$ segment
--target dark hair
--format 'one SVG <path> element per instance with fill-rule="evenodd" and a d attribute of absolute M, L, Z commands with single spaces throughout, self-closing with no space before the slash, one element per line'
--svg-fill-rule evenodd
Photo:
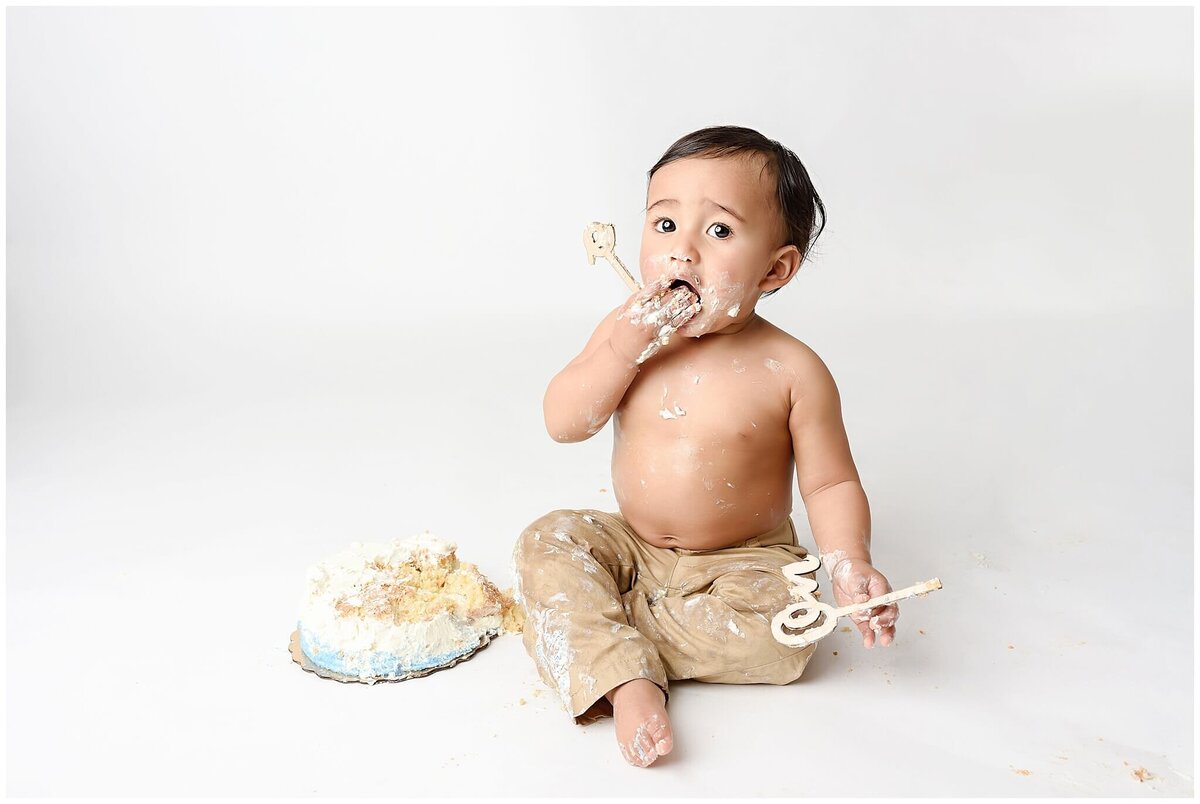
<path fill-rule="evenodd" d="M 648 173 L 648 181 L 662 166 L 687 157 L 715 158 L 740 154 L 759 154 L 765 157 L 764 170 L 771 169 L 776 182 L 776 203 L 786 227 L 786 245 L 797 245 L 803 263 L 826 225 L 825 208 L 810 179 L 806 169 L 794 152 L 754 130 L 737 126 L 716 126 L 698 130 L 684 136 L 672 144 Z M 779 288 L 762 295 L 769 296 Z"/>

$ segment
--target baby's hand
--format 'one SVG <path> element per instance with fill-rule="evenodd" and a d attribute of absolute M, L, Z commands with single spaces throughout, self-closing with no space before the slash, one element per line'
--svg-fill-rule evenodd
<path fill-rule="evenodd" d="M 670 289 L 671 277 L 663 277 L 633 294 L 617 317 L 610 339 L 613 350 L 631 364 L 640 365 L 666 345 L 671 335 L 698 312 L 701 306 L 698 296 L 685 287 Z"/>
<path fill-rule="evenodd" d="M 864 559 L 847 558 L 842 560 L 830 571 L 835 599 L 839 607 L 862 602 L 893 591 L 886 577 Z M 864 647 L 872 648 L 877 638 L 881 646 L 890 645 L 894 639 L 895 623 L 899 615 L 898 606 L 894 603 L 883 606 L 877 606 L 871 609 L 850 614 L 850 618 L 856 623 L 864 639 Z"/>

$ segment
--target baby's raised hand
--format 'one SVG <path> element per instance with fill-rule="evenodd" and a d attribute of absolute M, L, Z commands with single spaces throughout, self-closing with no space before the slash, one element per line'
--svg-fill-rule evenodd
<path fill-rule="evenodd" d="M 835 600 L 839 606 L 862 602 L 893 591 L 886 577 L 864 559 L 844 558 L 830 572 Z M 881 646 L 890 645 L 894 639 L 895 625 L 899 615 L 898 606 L 892 603 L 849 615 L 859 628 L 864 640 L 864 647 L 872 648 L 877 638 Z"/>
<path fill-rule="evenodd" d="M 671 335 L 698 312 L 701 306 L 698 296 L 686 287 L 671 288 L 672 277 L 663 277 L 631 295 L 625 306 L 618 315 L 610 339 L 612 347 L 617 354 L 636 366 L 642 364 L 668 343 Z"/>

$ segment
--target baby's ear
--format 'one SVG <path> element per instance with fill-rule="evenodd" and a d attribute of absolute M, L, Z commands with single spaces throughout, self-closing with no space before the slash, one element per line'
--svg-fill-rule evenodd
<path fill-rule="evenodd" d="M 776 251 L 769 269 L 765 276 L 758 284 L 759 290 L 765 293 L 782 287 L 792 280 L 800 268 L 801 262 L 801 255 L 798 248 L 794 245 L 787 245 Z"/>

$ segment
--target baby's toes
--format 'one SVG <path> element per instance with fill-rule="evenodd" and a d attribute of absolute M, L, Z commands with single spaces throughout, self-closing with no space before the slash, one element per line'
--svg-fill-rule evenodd
<path fill-rule="evenodd" d="M 623 743 L 619 744 L 624 757 L 630 764 L 640 767 L 647 767 L 657 759 L 657 754 L 652 746 L 648 735 L 639 730 L 629 744 Z"/>
<path fill-rule="evenodd" d="M 663 722 L 655 716 L 652 721 L 651 738 L 653 742 L 656 753 L 661 756 L 670 752 L 673 747 L 673 737 L 669 725 Z"/>
<path fill-rule="evenodd" d="M 644 767 L 654 762 L 658 757 L 658 753 L 654 746 L 654 742 L 648 730 L 639 729 L 636 739 L 637 743 L 636 748 L 636 753 L 642 761 Z"/>

